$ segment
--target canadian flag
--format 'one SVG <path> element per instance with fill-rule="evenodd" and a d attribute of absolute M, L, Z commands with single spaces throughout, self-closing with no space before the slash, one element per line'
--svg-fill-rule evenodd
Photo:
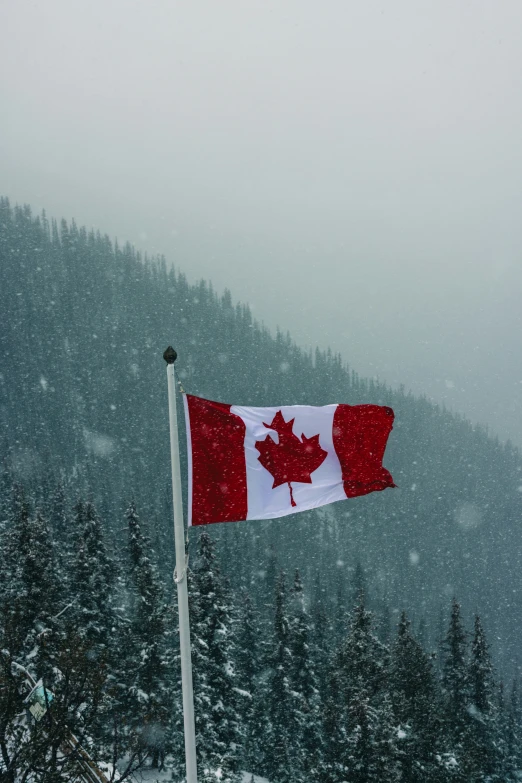
<path fill-rule="evenodd" d="M 215 402 L 184 394 L 189 464 L 189 525 L 278 517 L 395 486 L 391 475 L 381 464 L 394 417 L 392 408 L 375 405 L 350 405 L 258 407 L 243 407 Z"/>

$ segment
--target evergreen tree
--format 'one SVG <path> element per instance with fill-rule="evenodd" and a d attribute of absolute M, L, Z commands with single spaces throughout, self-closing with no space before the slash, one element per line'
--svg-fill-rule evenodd
<path fill-rule="evenodd" d="M 384 688 L 387 680 L 389 661 L 389 651 L 378 639 L 373 632 L 372 623 L 372 614 L 365 607 L 365 593 L 360 593 L 358 602 L 353 611 L 350 624 L 348 636 L 341 646 L 337 655 L 336 666 L 342 679 L 342 687 L 347 696 L 355 690 L 365 691 L 371 699 Z"/>
<path fill-rule="evenodd" d="M 458 747 L 462 744 L 469 722 L 468 706 L 469 702 L 469 683 L 467 659 L 467 637 L 461 618 L 460 604 L 453 598 L 449 626 L 444 642 L 443 685 L 445 696 L 445 714 L 450 738 Z"/>
<path fill-rule="evenodd" d="M 261 668 L 260 648 L 261 644 L 261 632 L 258 615 L 247 592 L 243 591 L 241 597 L 237 636 L 237 648 L 236 659 L 238 691 L 242 706 L 241 712 L 244 732 L 243 763 L 244 768 L 248 770 L 259 769 L 262 764 L 263 746 L 263 737 L 266 719 L 264 707 L 265 702 L 264 693 L 260 680 Z"/>
<path fill-rule="evenodd" d="M 468 711 L 470 719 L 465 741 L 465 768 L 470 781 L 494 781 L 501 769 L 500 749 L 497 735 L 499 726 L 499 712 L 494 703 L 494 687 L 492 667 L 488 646 L 480 619 L 478 614 L 475 619 L 469 666 L 469 702 Z"/>
<path fill-rule="evenodd" d="M 327 766 L 332 770 L 324 779 L 330 783 L 341 783 L 345 780 L 353 780 L 359 783 L 368 783 L 377 779 L 392 782 L 399 780 L 400 770 L 398 763 L 397 732 L 387 690 L 389 652 L 373 633 L 371 613 L 364 606 L 364 593 L 360 592 L 358 603 L 353 612 L 348 636 L 335 656 L 330 695 L 326 705 L 325 726 L 331 733 L 331 737 L 325 737 Z"/>
<path fill-rule="evenodd" d="M 521 708 L 518 681 L 515 679 L 513 683 L 510 697 L 509 706 L 505 720 L 502 725 L 505 751 L 504 772 L 508 781 L 516 781 L 520 779 L 520 774 L 522 770 L 522 712 Z"/>
<path fill-rule="evenodd" d="M 68 504 L 64 485 L 61 480 L 55 486 L 48 501 L 49 509 L 49 524 L 52 531 L 53 538 L 66 560 L 71 558 L 74 546 L 72 531 L 72 522 L 67 508 Z"/>
<path fill-rule="evenodd" d="M 291 593 L 289 639 L 292 666 L 290 676 L 292 691 L 295 700 L 294 713 L 295 717 L 292 723 L 296 733 L 290 739 L 294 752 L 294 780 L 316 778 L 321 765 L 321 741 L 318 682 L 313 655 L 311 621 L 305 605 L 303 587 L 299 572 L 296 571 Z"/>
<path fill-rule="evenodd" d="M 480 617 L 475 615 L 474 634 L 471 646 L 471 654 L 469 666 L 469 678 L 471 703 L 476 711 L 483 716 L 489 713 L 493 708 L 493 693 L 494 689 L 493 678 L 493 673 L 489 649 L 481 622 Z"/>
<path fill-rule="evenodd" d="M 11 510 L 3 543 L 3 565 L 0 580 L 0 598 L 8 613 L 13 613 L 18 617 L 17 628 L 18 648 L 10 651 L 18 655 L 35 653 L 42 641 L 42 635 L 51 619 L 60 609 L 59 602 L 62 596 L 60 574 L 57 568 L 54 555 L 54 547 L 47 522 L 38 510 L 35 515 L 29 507 L 23 488 L 19 485 L 14 485 Z"/>
<path fill-rule="evenodd" d="M 352 607 L 349 600 L 347 601 L 345 597 L 345 588 L 344 569 L 338 568 L 336 572 L 335 595 L 335 612 L 333 625 L 336 645 L 340 644 L 345 636 L 350 611 Z"/>
<path fill-rule="evenodd" d="M 327 673 L 325 693 L 322 700 L 322 762 L 318 775 L 318 783 L 341 783 L 347 779 L 346 754 L 347 732 L 346 717 L 343 705 L 343 694 L 340 682 L 343 678 L 333 664 Z"/>
<path fill-rule="evenodd" d="M 136 711 L 141 729 L 141 739 L 152 755 L 152 764 L 154 768 L 162 767 L 172 705 L 172 680 L 169 676 L 169 668 L 172 664 L 172 653 L 167 644 L 168 640 L 166 624 L 167 613 L 157 571 L 147 554 L 151 542 L 143 535 L 135 504 L 132 501 L 126 513 L 129 535 L 130 575 L 134 591 L 133 614 L 130 630 L 133 655 L 133 685 L 131 690 L 132 698 L 142 706 Z"/>
<path fill-rule="evenodd" d="M 367 583 L 365 573 L 360 560 L 357 560 L 351 581 L 352 587 L 352 601 L 354 605 L 359 604 L 363 595 L 367 595 Z"/>
<path fill-rule="evenodd" d="M 398 625 L 397 636 L 392 649 L 392 659 L 390 675 L 390 692 L 394 714 L 399 724 L 401 769 L 403 783 L 420 783 L 438 780 L 441 772 L 437 758 L 445 751 L 444 738 L 441 732 L 441 706 L 434 676 L 431 657 L 427 655 L 411 633 L 411 624 L 403 611 Z"/>
<path fill-rule="evenodd" d="M 383 783 L 398 783 L 402 780 L 400 766 L 398 761 L 397 732 L 390 703 L 385 693 L 379 701 L 378 707 L 371 704 L 369 694 L 363 690 L 357 690 L 351 699 L 348 711 L 348 728 L 346 746 L 344 753 L 346 773 L 346 778 L 354 783 L 372 783 L 376 781 Z"/>
<path fill-rule="evenodd" d="M 75 604 L 74 609 L 82 636 L 92 643 L 98 654 L 106 652 L 110 647 L 114 627 L 116 622 L 114 611 L 115 596 L 114 591 L 117 569 L 115 561 L 109 554 L 105 543 L 102 525 L 92 502 L 77 501 L 76 510 L 76 528 L 78 532 L 77 551 L 73 571 L 72 584 L 75 595 Z"/>
<path fill-rule="evenodd" d="M 294 754 L 300 750 L 292 747 L 292 738 L 296 736 L 298 729 L 296 724 L 295 701 L 292 691 L 290 679 L 292 667 L 287 610 L 286 582 L 285 573 L 281 572 L 275 590 L 274 647 L 271 674 L 268 689 L 268 713 L 269 721 L 266 742 L 267 753 L 266 762 L 266 773 L 273 783 L 294 783 Z"/>
<path fill-rule="evenodd" d="M 318 685 L 319 695 L 326 693 L 326 685 L 328 678 L 328 670 L 331 654 L 331 650 L 333 634 L 325 608 L 321 604 L 316 601 L 312 607 L 312 642 L 313 656 L 316 663 L 316 670 Z"/>
<path fill-rule="evenodd" d="M 13 487 L 15 483 L 7 455 L 7 446 L 4 446 L 4 450 L 0 448 L 0 455 L 1 459 L 0 466 L 0 534 L 4 532 L 8 526 L 11 508 Z"/>
<path fill-rule="evenodd" d="M 235 645 L 231 603 L 216 557 L 214 544 L 208 533 L 202 532 L 198 542 L 198 556 L 190 578 L 189 602 L 190 606 L 196 730 L 196 742 L 199 774 L 202 781 L 215 781 L 217 776 L 224 783 L 234 783 L 238 780 L 242 738 L 240 728 L 240 717 L 237 710 L 236 676 L 234 667 Z"/>

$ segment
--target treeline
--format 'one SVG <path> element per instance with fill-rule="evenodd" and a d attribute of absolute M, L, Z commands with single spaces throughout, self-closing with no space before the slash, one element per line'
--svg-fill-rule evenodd
<path fill-rule="evenodd" d="M 506 691 L 496 679 L 481 619 L 476 615 L 472 632 L 468 635 L 457 600 L 453 601 L 436 654 L 425 649 L 420 639 L 428 629 L 419 627 L 416 633 L 404 612 L 395 618 L 391 630 L 375 625 L 362 569 L 358 568 L 346 586 L 344 611 L 335 619 L 325 613 L 323 602 L 307 600 L 299 572 L 289 576 L 277 569 L 274 556 L 262 601 L 255 600 L 247 586 L 236 592 L 221 571 L 214 540 L 205 529 L 198 537 L 189 582 L 199 780 L 238 783 L 241 770 L 266 776 L 272 783 L 400 783 L 517 781 L 522 773 L 522 706 L 516 682 Z M 172 769 L 173 780 L 182 780 L 184 763 L 177 628 L 173 597 L 157 574 L 156 556 L 134 502 L 129 502 L 123 518 L 111 526 L 119 531 L 116 542 L 91 501 L 79 499 L 70 508 L 63 486 L 25 490 L 4 472 L 0 502 L 0 779 L 49 783 L 72 779 L 77 772 L 77 754 L 63 752 L 72 733 L 111 780 L 129 777 L 142 765 Z M 27 712 L 28 675 L 42 681 L 49 694 L 48 710 L 39 722 Z"/>

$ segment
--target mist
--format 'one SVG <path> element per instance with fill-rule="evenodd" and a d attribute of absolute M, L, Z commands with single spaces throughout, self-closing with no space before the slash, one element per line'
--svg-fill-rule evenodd
<path fill-rule="evenodd" d="M 493 432 L 522 446 L 522 363 L 520 353 L 522 275 L 520 206 L 522 197 L 521 4 L 514 2 L 303 2 L 137 2 L 129 0 L 53 1 L 6 0 L 0 7 L 0 193 L 52 216 L 73 218 L 152 254 L 161 252 L 193 281 L 202 276 L 251 305 L 255 316 L 272 329 L 280 326 L 304 347 L 330 346 L 358 371 L 413 390 L 489 426 Z"/>

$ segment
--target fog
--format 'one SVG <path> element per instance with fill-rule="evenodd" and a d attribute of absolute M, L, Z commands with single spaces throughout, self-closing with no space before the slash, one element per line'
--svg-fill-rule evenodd
<path fill-rule="evenodd" d="M 289 331 L 301 346 L 332 346 L 358 371 L 409 388 L 489 426 L 492 432 L 522 445 L 521 295 L 522 291 L 522 103 L 521 3 L 396 0 L 389 2 L 333 0 L 329 2 L 233 0 L 179 3 L 172 0 L 46 0 L 2 0 L 0 7 L 0 193 L 57 217 L 73 218 L 152 253 L 162 252 L 193 281 L 202 276 L 251 305 L 257 319 Z"/>

